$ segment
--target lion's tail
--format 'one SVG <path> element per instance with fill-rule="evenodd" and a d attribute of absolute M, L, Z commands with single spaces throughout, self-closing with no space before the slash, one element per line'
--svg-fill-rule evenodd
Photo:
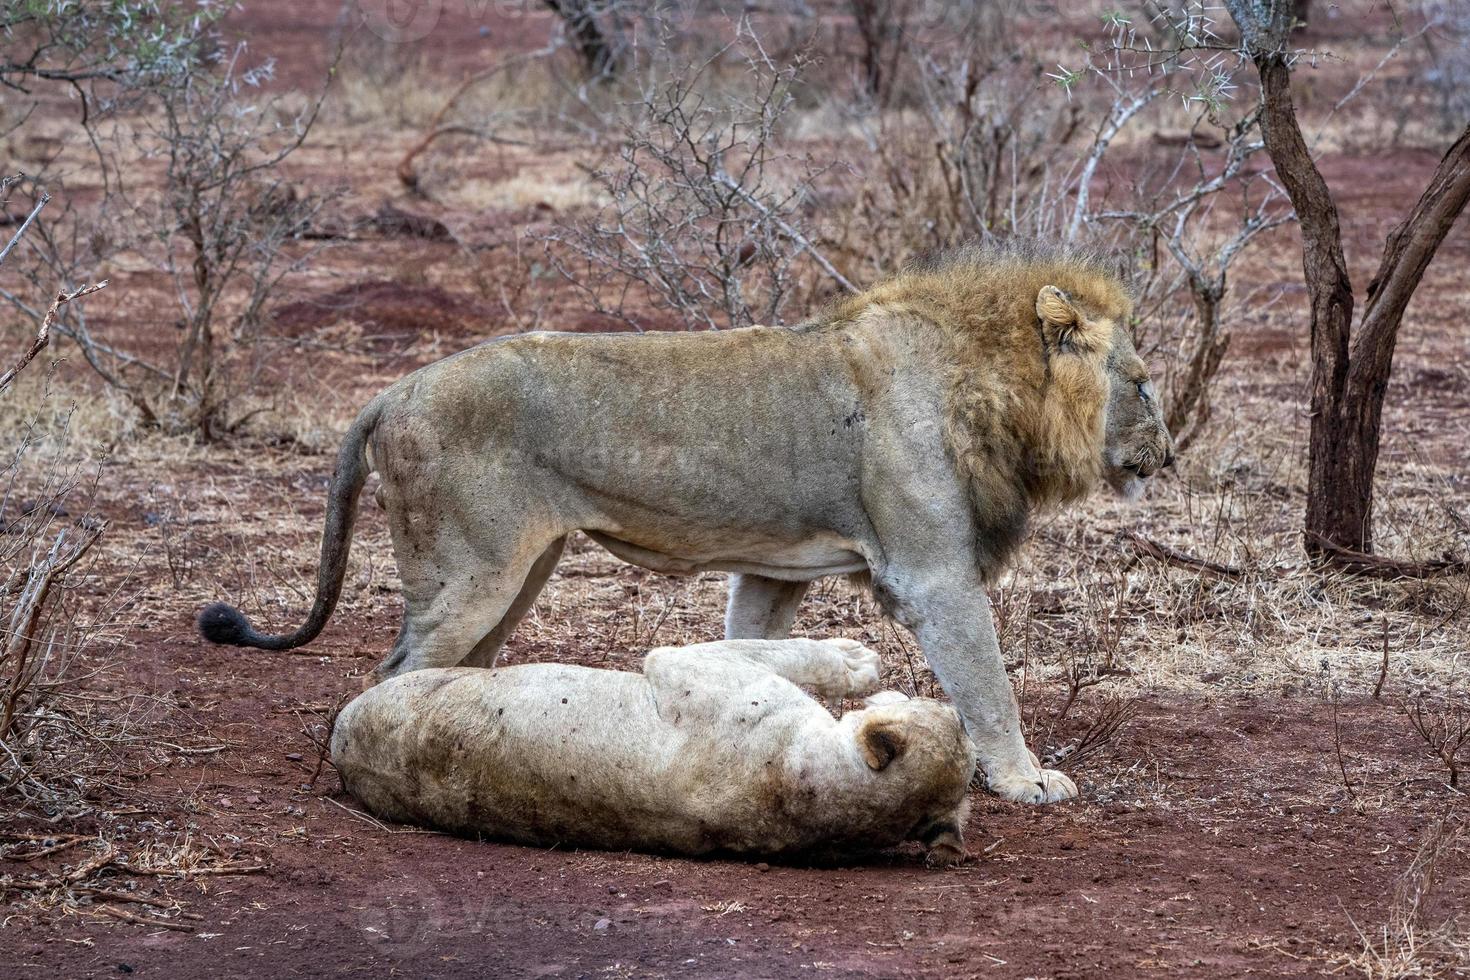
<path fill-rule="evenodd" d="M 381 410 L 378 399 L 373 401 L 358 417 L 349 430 L 340 450 L 337 467 L 329 490 L 315 600 L 306 622 L 292 633 L 275 635 L 258 633 L 239 610 L 225 603 L 211 603 L 200 612 L 196 623 L 204 639 L 216 644 L 275 650 L 287 650 L 307 644 L 321 632 L 338 602 L 345 574 L 360 492 L 372 468 L 367 457 L 367 441 L 378 421 Z"/>

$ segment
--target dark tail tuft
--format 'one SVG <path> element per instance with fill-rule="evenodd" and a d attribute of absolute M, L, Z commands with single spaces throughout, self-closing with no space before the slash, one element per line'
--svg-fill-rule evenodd
<path fill-rule="evenodd" d="M 246 617 L 237 609 L 225 603 L 217 602 L 205 607 L 199 614 L 197 620 L 198 629 L 202 636 L 211 643 L 232 646 L 254 646 L 251 640 L 258 636 Z"/>
<path fill-rule="evenodd" d="M 368 405 L 349 429 L 339 454 L 337 469 L 329 489 L 318 571 L 316 597 L 306 622 L 293 632 L 284 634 L 264 634 L 257 632 L 238 609 L 223 603 L 212 603 L 200 612 L 197 623 L 201 635 L 211 643 L 278 651 L 293 649 L 311 641 L 320 633 L 331 615 L 340 596 L 357 509 L 357 499 L 370 470 L 366 455 L 367 441 L 381 413 L 382 395 Z"/>

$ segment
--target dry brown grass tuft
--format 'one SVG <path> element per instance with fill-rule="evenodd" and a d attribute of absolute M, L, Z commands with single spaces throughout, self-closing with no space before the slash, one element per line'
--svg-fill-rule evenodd
<path fill-rule="evenodd" d="M 1470 972 L 1470 937 L 1456 912 L 1436 923 L 1430 922 L 1430 907 L 1438 882 L 1452 872 L 1445 866 L 1458 857 L 1465 832 L 1463 821 L 1447 816 L 1430 827 L 1395 888 L 1387 922 L 1376 930 L 1365 931 L 1354 923 L 1363 946 L 1359 952 L 1336 957 L 1340 966 L 1355 970 L 1369 980 L 1397 980 L 1457 976 Z"/>

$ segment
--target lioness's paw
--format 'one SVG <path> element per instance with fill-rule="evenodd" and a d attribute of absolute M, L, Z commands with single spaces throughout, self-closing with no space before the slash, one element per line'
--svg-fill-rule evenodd
<path fill-rule="evenodd" d="M 1001 798 L 1017 802 L 1036 804 L 1048 803 L 1075 798 L 1079 794 L 1076 785 L 1067 775 L 1057 770 L 1037 769 L 1034 774 L 1017 773 L 1000 776 L 988 780 L 989 790 Z"/>
<path fill-rule="evenodd" d="M 844 676 L 837 690 L 830 691 L 830 696 L 842 698 L 859 698 L 876 692 L 880 684 L 880 659 L 877 653 L 855 640 L 840 638 L 823 641 L 838 652 L 843 662 Z"/>

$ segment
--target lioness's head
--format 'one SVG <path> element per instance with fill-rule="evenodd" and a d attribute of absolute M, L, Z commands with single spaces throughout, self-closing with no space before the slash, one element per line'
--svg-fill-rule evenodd
<path fill-rule="evenodd" d="M 1056 357 L 1077 357 L 1093 363 L 1106 383 L 1102 470 L 1107 482 L 1115 491 L 1131 500 L 1140 497 L 1148 478 L 1174 462 L 1174 444 L 1163 417 L 1163 410 L 1147 369 L 1135 349 L 1125 324 L 1088 310 L 1056 286 L 1048 285 L 1039 290 L 1036 308 L 1049 351 Z"/>
<path fill-rule="evenodd" d="M 897 832 L 939 851 L 935 858 L 944 864 L 963 856 L 962 833 L 966 797 L 975 767 L 974 749 L 953 706 L 928 699 L 907 699 L 893 692 L 883 692 L 867 700 L 867 708 L 843 715 L 843 723 L 850 728 L 866 778 L 862 780 L 871 805 L 896 825 Z"/>

